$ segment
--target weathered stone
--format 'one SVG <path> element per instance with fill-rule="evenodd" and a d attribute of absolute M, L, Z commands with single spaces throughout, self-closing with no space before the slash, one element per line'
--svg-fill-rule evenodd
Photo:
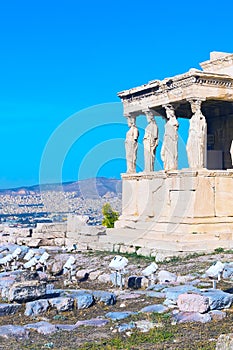
<path fill-rule="evenodd" d="M 35 316 L 41 314 L 45 312 L 49 309 L 49 304 L 48 300 L 44 299 L 40 299 L 42 300 L 38 300 L 26 303 L 26 307 L 25 314 L 27 316 Z"/>
<path fill-rule="evenodd" d="M 110 312 L 106 314 L 105 313 L 105 317 L 110 319 L 114 321 L 116 321 L 124 319 L 134 314 L 138 314 L 136 312 L 126 311 L 124 312 Z"/>
<path fill-rule="evenodd" d="M 129 322 L 131 323 L 126 324 L 128 323 L 124 323 L 118 326 L 118 332 L 123 332 L 128 331 L 136 327 L 136 324 L 133 322 Z"/>
<path fill-rule="evenodd" d="M 205 273 L 208 277 L 216 278 L 221 274 L 224 269 L 225 264 L 221 263 L 223 262 L 217 261 L 216 263 L 211 266 L 210 267 Z"/>
<path fill-rule="evenodd" d="M 199 322 L 203 323 L 210 322 L 211 320 L 211 316 L 207 313 L 203 314 L 196 312 L 178 312 L 173 315 L 173 318 L 176 323 L 194 322 Z"/>
<path fill-rule="evenodd" d="M 149 305 L 141 309 L 140 312 L 147 313 L 151 313 L 153 312 L 158 313 L 162 313 L 167 311 L 168 309 L 168 308 L 161 304 L 155 304 L 153 305 Z"/>
<path fill-rule="evenodd" d="M 210 317 L 211 315 L 212 320 L 218 321 L 221 320 L 226 317 L 226 312 L 224 312 L 220 310 L 213 310 L 209 312 Z"/>
<path fill-rule="evenodd" d="M 208 311 L 209 307 L 209 300 L 208 298 L 201 295 L 195 294 L 180 294 L 178 297 L 177 301 L 178 309 L 179 307 L 180 311 L 187 312 L 193 312 L 204 313 Z"/>
<path fill-rule="evenodd" d="M 182 294 L 189 292 L 193 292 L 199 294 L 200 292 L 201 291 L 197 288 L 191 285 L 185 285 L 181 286 L 169 287 L 162 290 L 162 292 L 166 294 L 166 298 L 176 303 L 179 295 Z"/>
<path fill-rule="evenodd" d="M 110 278 L 110 274 L 104 273 L 103 273 L 99 275 L 97 279 L 98 279 L 99 282 L 104 283 L 109 283 L 111 281 Z"/>
<path fill-rule="evenodd" d="M 28 281 L 24 282 L 14 283 L 10 288 L 8 297 L 9 301 L 25 302 L 37 299 L 45 296 L 46 294 L 46 283 L 42 282 L 34 281 Z"/>
<path fill-rule="evenodd" d="M 114 305 L 116 302 L 116 295 L 114 293 L 102 291 L 93 291 L 93 293 L 92 293 L 95 300 L 95 301 L 103 303 L 106 305 Z"/>
<path fill-rule="evenodd" d="M 74 305 L 74 300 L 73 298 L 65 297 L 58 297 L 56 298 L 48 299 L 49 303 L 52 308 L 56 308 L 59 311 L 69 311 L 73 309 Z"/>
<path fill-rule="evenodd" d="M 167 271 L 163 270 L 162 270 L 158 273 L 158 277 L 159 283 L 172 283 L 176 281 L 177 277 L 174 273 L 171 273 Z"/>
<path fill-rule="evenodd" d="M 29 334 L 29 331 L 23 326 L 7 325 L 3 325 L 5 326 L 0 326 L 0 337 L 2 337 L 7 339 L 11 337 L 14 337 L 18 339 L 27 339 Z"/>
<path fill-rule="evenodd" d="M 0 316 L 12 315 L 19 311 L 19 309 L 23 306 L 20 304 L 0 304 Z"/>
<path fill-rule="evenodd" d="M 75 325 L 76 328 L 83 325 L 85 326 L 89 326 L 100 327 L 105 326 L 109 321 L 105 319 L 100 319 L 96 318 L 96 320 L 94 317 L 94 319 L 79 321 L 77 321 L 77 323 Z"/>
<path fill-rule="evenodd" d="M 142 320 L 135 322 L 136 326 L 140 331 L 144 333 L 149 331 L 155 327 L 155 324 L 153 322 L 146 320 Z"/>
<path fill-rule="evenodd" d="M 211 310 L 228 308 L 230 307 L 233 301 L 233 295 L 216 289 L 217 290 L 211 290 L 203 291 L 202 294 L 203 296 L 208 298 L 209 300 L 209 306 Z"/>
<path fill-rule="evenodd" d="M 54 333 L 58 330 L 57 326 L 45 321 L 41 321 L 36 323 L 28 324 L 24 327 L 27 329 L 32 329 L 37 331 L 38 333 L 46 335 Z"/>
<path fill-rule="evenodd" d="M 89 293 L 83 293 L 79 295 L 75 295 L 74 297 L 75 301 L 76 299 L 77 309 L 84 309 L 88 308 L 93 304 L 94 300 L 93 295 Z"/>
<path fill-rule="evenodd" d="M 218 338 L 216 345 L 216 350 L 232 350 L 233 348 L 233 333 L 228 333 L 230 334 L 221 334 Z"/>

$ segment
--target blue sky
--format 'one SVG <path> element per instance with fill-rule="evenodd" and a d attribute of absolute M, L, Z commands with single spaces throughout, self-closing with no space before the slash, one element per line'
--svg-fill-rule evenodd
<path fill-rule="evenodd" d="M 199 68 L 198 63 L 209 59 L 209 51 L 220 51 L 233 52 L 233 29 L 232 22 L 233 4 L 231 0 L 184 1 L 130 0 L 89 0 L 46 1 L 12 0 L 0 2 L 0 43 L 1 47 L 0 64 L 1 75 L 0 84 L 0 114 L 1 136 L 0 188 L 12 187 L 35 184 L 39 182 L 72 181 L 87 177 L 97 176 L 120 177 L 120 173 L 125 171 L 124 152 L 124 136 L 127 130 L 117 92 L 145 83 L 150 80 L 163 78 L 187 71 L 190 67 Z M 140 119 L 139 124 L 142 138 L 145 120 Z M 180 129 L 181 138 L 185 143 L 185 126 Z M 140 149 L 138 170 L 141 168 Z M 158 156 L 157 168 L 162 167 Z"/>

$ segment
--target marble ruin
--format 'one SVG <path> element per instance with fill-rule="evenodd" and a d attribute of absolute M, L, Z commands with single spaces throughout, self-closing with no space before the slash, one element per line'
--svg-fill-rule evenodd
<path fill-rule="evenodd" d="M 119 235 L 122 242 L 147 254 L 158 254 L 173 255 L 196 251 L 210 251 L 218 247 L 233 248 L 232 234 L 233 230 L 233 105 L 233 54 L 218 52 L 210 52 L 210 59 L 200 64 L 202 70 L 192 68 L 186 73 L 161 80 L 154 80 L 140 86 L 117 93 L 123 104 L 125 116 L 136 130 L 137 115 L 145 115 L 148 122 L 143 139 L 145 168 L 140 174 L 135 171 L 138 132 L 134 132 L 134 136 L 129 136 L 133 141 L 128 141 L 128 134 L 126 143 L 131 142 L 130 151 L 126 151 L 127 165 L 127 173 L 122 174 L 123 188 L 122 213 L 111 234 L 116 237 Z M 180 118 L 188 118 L 190 123 L 186 148 L 189 168 L 185 169 L 177 169 L 177 161 L 179 156 L 178 143 L 178 130 Z M 154 164 L 158 142 L 158 129 L 155 118 L 160 117 L 165 119 L 165 130 L 161 152 L 161 157 L 165 169 L 161 171 L 154 171 Z"/>

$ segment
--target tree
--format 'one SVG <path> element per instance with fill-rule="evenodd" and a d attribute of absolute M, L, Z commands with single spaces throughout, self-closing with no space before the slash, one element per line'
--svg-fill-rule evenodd
<path fill-rule="evenodd" d="M 102 225 L 106 226 L 108 228 L 113 228 L 114 226 L 114 222 L 118 220 L 120 214 L 112 209 L 110 204 L 109 203 L 105 203 L 102 208 L 102 213 L 104 217 L 102 223 Z"/>

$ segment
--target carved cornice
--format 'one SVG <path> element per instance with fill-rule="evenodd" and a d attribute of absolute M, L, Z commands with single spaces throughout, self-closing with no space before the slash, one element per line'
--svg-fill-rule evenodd
<path fill-rule="evenodd" d="M 176 76 L 172 78 L 165 79 L 162 81 L 157 81 L 150 83 L 128 90 L 118 93 L 118 95 L 124 103 L 128 103 L 150 97 L 157 96 L 171 92 L 176 96 L 176 92 L 183 88 L 194 86 L 203 86 L 221 88 L 225 88 L 232 89 L 233 94 L 233 78 L 227 75 L 213 74 L 192 69 L 187 73 Z"/>

